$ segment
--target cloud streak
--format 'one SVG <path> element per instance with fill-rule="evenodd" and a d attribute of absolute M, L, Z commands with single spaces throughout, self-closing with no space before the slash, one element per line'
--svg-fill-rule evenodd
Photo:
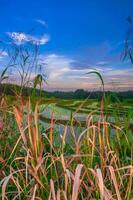
<path fill-rule="evenodd" d="M 47 25 L 45 21 L 40 19 L 36 19 L 36 23 L 37 22 L 43 26 L 47 27 Z"/>

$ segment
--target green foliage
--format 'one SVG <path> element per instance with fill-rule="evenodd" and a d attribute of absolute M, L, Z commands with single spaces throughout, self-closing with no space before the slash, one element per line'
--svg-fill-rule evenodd
<path fill-rule="evenodd" d="M 101 81 L 103 89 L 103 93 L 104 91 L 104 82 L 102 76 L 98 71 L 94 70 L 95 71 L 91 71 L 85 74 L 96 74 Z"/>

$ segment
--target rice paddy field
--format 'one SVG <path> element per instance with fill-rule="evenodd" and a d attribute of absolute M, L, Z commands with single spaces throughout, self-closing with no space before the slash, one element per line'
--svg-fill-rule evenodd
<path fill-rule="evenodd" d="M 78 0 L 74 1 L 70 0 L 30 0 L 26 1 L 10 0 L 0 0 L 1 17 L 0 36 L 0 200 L 133 200 L 133 0 L 104 1 L 92 0 Z"/>
<path fill-rule="evenodd" d="M 106 99 L 98 100 L 91 99 L 79 100 L 69 100 L 53 98 L 44 98 L 33 102 L 31 98 L 25 98 L 22 96 L 12 97 L 6 96 L 1 98 L 0 115 L 0 199 L 18 200 L 29 199 L 36 199 L 41 200 L 45 199 L 56 200 L 79 200 L 98 199 L 109 200 L 116 199 L 121 200 L 125 199 L 132 200 L 133 198 L 133 119 L 133 102 L 126 101 L 110 102 Z"/>

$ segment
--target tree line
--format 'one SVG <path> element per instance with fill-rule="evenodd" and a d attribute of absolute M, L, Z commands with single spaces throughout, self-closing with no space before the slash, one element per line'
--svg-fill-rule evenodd
<path fill-rule="evenodd" d="M 78 89 L 74 91 L 55 91 L 51 92 L 42 90 L 41 91 L 40 93 L 40 89 L 37 89 L 29 87 L 25 87 L 21 88 L 19 85 L 9 84 L 0 84 L 0 95 L 4 94 L 7 95 L 15 96 L 17 94 L 21 93 L 21 95 L 26 96 L 31 96 L 34 92 L 34 95 L 39 97 L 41 94 L 41 97 L 53 98 L 52 97 L 63 99 L 73 99 L 82 100 L 87 98 L 90 99 L 98 99 L 100 100 L 103 95 L 103 92 L 101 91 L 93 91 L 93 92 L 81 89 Z M 114 102 L 118 100 L 122 101 L 126 99 L 127 99 L 131 102 L 133 102 L 133 90 L 128 90 L 130 91 L 111 92 L 113 91 L 105 91 L 105 95 L 111 98 L 109 99 Z"/>

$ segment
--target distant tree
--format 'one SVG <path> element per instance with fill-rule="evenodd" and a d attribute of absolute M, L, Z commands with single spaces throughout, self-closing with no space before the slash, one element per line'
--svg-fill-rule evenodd
<path fill-rule="evenodd" d="M 79 90 L 76 90 L 74 94 L 75 96 L 75 98 L 79 99 L 83 99 L 87 97 L 88 93 L 87 91 L 86 93 L 86 91 L 82 89 L 77 89 Z"/>

